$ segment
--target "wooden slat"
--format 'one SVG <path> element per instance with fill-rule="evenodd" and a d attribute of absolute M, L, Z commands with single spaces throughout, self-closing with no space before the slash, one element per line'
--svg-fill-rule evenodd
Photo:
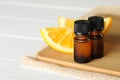
<path fill-rule="evenodd" d="M 0 16 L 0 23 L 1 21 L 0 28 L 0 35 L 3 34 L 14 35 L 31 37 L 40 38 L 40 32 L 39 32 L 41 28 L 43 28 L 47 26 L 53 27 L 51 26 L 57 26 L 57 21 L 53 21 L 53 23 L 51 19 L 51 22 L 41 20 L 41 19 L 38 21 L 37 21 L 33 19 L 34 20 L 30 20 L 28 19 L 29 20 L 19 18 L 4 16 Z"/>
<path fill-rule="evenodd" d="M 113 1 L 115 0 L 104 1 L 106 0 L 93 0 L 92 2 L 89 0 L 81 1 L 83 0 L 69 0 L 71 1 L 67 0 L 62 0 L 58 1 L 54 0 L 47 1 L 49 0 L 32 0 L 34 1 L 30 0 L 0 0 L 1 2 L 0 3 L 9 4 L 15 5 L 28 6 L 37 7 L 35 6 L 39 7 L 52 8 L 61 9 L 72 10 L 76 10 L 74 9 L 84 11 L 88 10 L 87 11 L 91 8 L 98 6 L 102 6 L 100 5 L 104 6 L 107 5 L 116 6 L 120 6 L 119 3 L 120 5 L 120 1 L 119 0 Z"/>
<path fill-rule="evenodd" d="M 20 61 L 23 56 L 26 55 L 33 55 L 34 52 L 38 53 L 37 52 L 37 51 L 44 48 L 45 47 L 45 43 L 43 41 L 37 40 L 33 40 L 21 38 L 14 38 L 16 37 L 12 38 L 13 37 L 9 38 L 11 37 L 6 37 L 2 36 L 1 38 L 0 36 L 0 59 L 6 60 L 5 59 L 7 60 L 11 60 Z"/>
<path fill-rule="evenodd" d="M 42 20 L 40 19 L 49 21 L 53 20 L 51 21 L 57 21 L 58 16 L 64 16 L 72 18 L 76 18 L 80 16 L 81 16 L 87 12 L 89 11 L 72 10 L 67 10 L 61 9 L 57 9 L 51 8 L 53 9 L 49 8 L 51 9 L 47 8 L 39 7 L 34 7 L 30 6 L 32 7 L 28 6 L 30 7 L 26 6 L 12 5 L 6 4 L 8 5 L 4 4 L 0 4 L 0 16 L 14 16 L 12 17 L 16 16 L 14 17 L 20 17 L 29 19 L 33 19 Z"/>

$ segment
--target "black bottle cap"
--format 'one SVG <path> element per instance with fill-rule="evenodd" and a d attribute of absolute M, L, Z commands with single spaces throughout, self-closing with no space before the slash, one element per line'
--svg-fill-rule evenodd
<path fill-rule="evenodd" d="M 104 28 L 104 21 L 103 17 L 97 16 L 91 16 L 93 17 L 89 17 L 88 20 L 90 23 L 90 30 L 93 31 L 102 31 Z"/>
<path fill-rule="evenodd" d="M 74 22 L 74 32 L 75 34 L 79 33 L 84 34 L 88 34 L 89 30 L 90 30 L 89 27 L 89 21 L 87 20 L 78 20 Z"/>

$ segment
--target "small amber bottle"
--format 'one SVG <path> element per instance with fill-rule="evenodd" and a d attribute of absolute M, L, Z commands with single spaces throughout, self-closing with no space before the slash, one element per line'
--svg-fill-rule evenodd
<path fill-rule="evenodd" d="M 104 19 L 102 17 L 98 16 L 91 16 L 93 17 L 89 17 L 88 19 L 90 23 L 90 29 L 91 33 L 90 31 L 91 46 L 92 50 L 91 48 L 91 58 L 94 59 L 100 58 L 104 56 L 104 36 L 102 32 L 104 28 Z"/>
<path fill-rule="evenodd" d="M 91 44 L 90 40 L 88 36 L 89 32 L 89 22 L 86 20 L 78 20 L 74 22 L 74 32 L 76 36 L 74 38 L 74 61 L 78 62 L 79 63 L 86 63 L 90 61 L 91 59 Z"/>

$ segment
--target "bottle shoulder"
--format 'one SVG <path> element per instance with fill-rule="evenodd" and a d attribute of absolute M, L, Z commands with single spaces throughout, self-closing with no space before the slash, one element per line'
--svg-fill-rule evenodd
<path fill-rule="evenodd" d="M 84 42 L 82 43 L 87 42 L 89 42 L 90 41 L 89 37 L 85 39 L 81 39 L 77 37 L 74 37 L 74 41 L 77 42 Z"/>
<path fill-rule="evenodd" d="M 92 39 L 102 39 L 104 37 L 104 33 L 103 35 L 102 31 L 91 31 L 89 35 L 89 38 Z"/>
<path fill-rule="evenodd" d="M 104 38 L 104 35 L 102 34 L 100 35 L 89 35 L 89 38 L 92 39 L 100 39 Z"/>

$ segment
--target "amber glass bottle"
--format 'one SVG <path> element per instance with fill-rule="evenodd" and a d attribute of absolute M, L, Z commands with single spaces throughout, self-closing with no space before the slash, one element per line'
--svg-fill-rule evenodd
<path fill-rule="evenodd" d="M 90 32 L 91 46 L 92 46 L 91 49 L 92 47 L 91 52 L 91 58 L 95 59 L 100 58 L 104 56 L 104 36 L 102 32 L 104 27 L 104 19 L 102 17 L 98 16 L 91 16 L 93 17 L 89 17 L 88 19 L 90 23 L 90 28 L 91 32 Z"/>
<path fill-rule="evenodd" d="M 74 22 L 74 32 L 76 36 L 74 38 L 74 61 L 78 62 L 79 63 L 85 63 L 90 61 L 91 59 L 91 44 L 90 40 L 88 36 L 89 32 L 89 22 L 86 20 L 78 20 Z"/>

